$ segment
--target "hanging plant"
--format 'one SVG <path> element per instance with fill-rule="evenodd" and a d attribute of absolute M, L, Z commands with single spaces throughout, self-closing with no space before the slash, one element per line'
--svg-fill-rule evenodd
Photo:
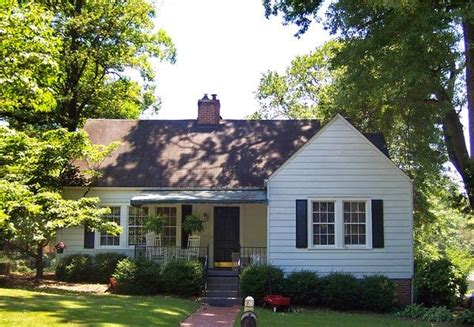
<path fill-rule="evenodd" d="M 152 232 L 156 234 L 156 235 L 161 234 L 164 228 L 164 222 L 165 224 L 163 217 L 160 215 L 151 215 L 146 218 L 145 222 L 144 227 L 147 232 Z"/>
<path fill-rule="evenodd" d="M 191 214 L 193 215 L 186 216 L 182 224 L 182 228 L 185 232 L 189 234 L 198 233 L 202 232 L 204 229 L 204 221 L 201 216 L 196 214 Z"/>

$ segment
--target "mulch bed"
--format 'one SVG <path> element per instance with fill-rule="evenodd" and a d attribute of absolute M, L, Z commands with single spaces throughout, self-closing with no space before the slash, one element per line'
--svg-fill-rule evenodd
<path fill-rule="evenodd" d="M 36 280 L 32 274 L 20 274 L 0 275 L 0 286 L 7 287 L 29 288 L 36 289 L 48 289 L 68 291 L 101 294 L 108 292 L 109 288 L 107 284 L 72 283 L 66 282 L 56 281 L 53 273 L 45 273 L 44 279 L 40 280 Z"/>

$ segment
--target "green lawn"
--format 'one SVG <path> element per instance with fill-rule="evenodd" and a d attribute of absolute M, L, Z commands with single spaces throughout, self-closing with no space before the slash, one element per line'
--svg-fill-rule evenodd
<path fill-rule="evenodd" d="M 379 326 L 388 327 L 429 326 L 447 326 L 447 325 L 427 323 L 420 321 L 410 321 L 399 318 L 393 315 L 385 314 L 348 313 L 320 310 L 307 310 L 303 309 L 290 313 L 275 313 L 269 309 L 256 308 L 256 312 L 259 326 L 285 327 L 289 326 L 293 327 L 306 326 L 331 327 L 381 327 Z M 240 326 L 239 320 L 241 315 L 239 314 L 235 322 L 234 327 Z"/>
<path fill-rule="evenodd" d="M 158 296 L 151 297 L 107 295 L 98 295 L 45 291 L 36 291 L 6 288 L 0 288 L 0 326 L 56 326 L 60 325 L 115 326 L 135 325 L 150 326 L 156 325 L 167 326 L 176 326 L 199 307 L 197 303 L 189 300 Z"/>

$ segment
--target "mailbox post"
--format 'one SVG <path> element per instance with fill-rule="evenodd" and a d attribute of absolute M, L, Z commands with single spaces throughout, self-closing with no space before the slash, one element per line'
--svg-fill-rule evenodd
<path fill-rule="evenodd" d="M 256 315 L 254 311 L 254 301 L 253 297 L 249 296 L 247 296 L 244 301 L 244 311 L 241 317 L 241 327 L 256 327 L 257 325 L 257 319 Z"/>

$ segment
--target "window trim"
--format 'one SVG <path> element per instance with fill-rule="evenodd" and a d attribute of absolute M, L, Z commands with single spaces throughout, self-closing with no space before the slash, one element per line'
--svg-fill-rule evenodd
<path fill-rule="evenodd" d="M 366 197 L 340 196 L 342 197 L 308 197 L 307 211 L 308 213 L 308 250 L 372 250 L 372 221 L 371 202 L 372 198 Z M 343 209 L 343 202 L 366 202 L 366 245 L 352 245 L 343 243 L 345 234 L 344 228 Z M 313 202 L 335 202 L 335 245 L 315 245 L 313 242 L 313 219 L 312 210 Z"/>

